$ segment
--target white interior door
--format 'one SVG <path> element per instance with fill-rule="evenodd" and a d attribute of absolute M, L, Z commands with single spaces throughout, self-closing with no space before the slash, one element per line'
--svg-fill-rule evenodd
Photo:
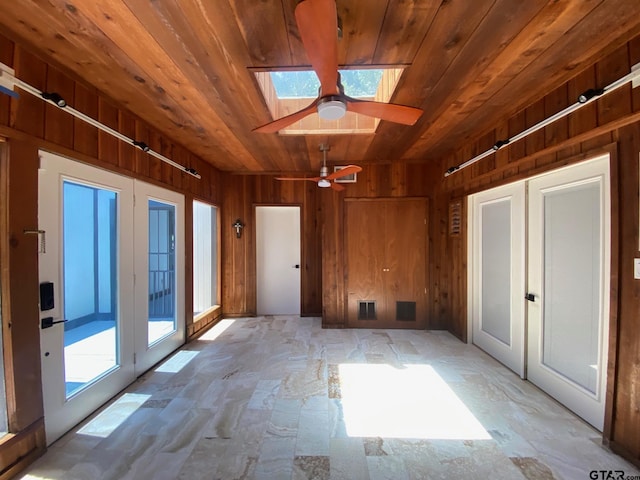
<path fill-rule="evenodd" d="M 471 196 L 469 201 L 470 249 L 470 292 L 469 315 L 472 325 L 472 342 L 525 378 L 525 342 L 524 301 L 525 218 L 523 214 L 525 202 L 525 182 L 520 182 L 476 194 Z"/>
<path fill-rule="evenodd" d="M 534 297 L 528 304 L 528 378 L 601 431 L 604 418 L 609 308 L 610 250 L 610 224 L 609 155 L 533 179 L 529 183 L 529 233 L 528 290 Z"/>
<path fill-rule="evenodd" d="M 136 374 L 141 374 L 184 343 L 185 339 L 184 290 L 184 195 L 142 182 L 135 181 L 135 324 Z"/>
<path fill-rule="evenodd" d="M 275 315 L 289 314 L 294 315 L 300 315 L 300 295 L 301 287 L 300 264 L 300 208 L 296 206 L 257 206 L 256 211 L 256 257 L 257 291 L 257 314 L 262 315 L 270 314 Z"/>
<path fill-rule="evenodd" d="M 41 238 L 39 261 L 39 276 L 41 284 L 41 356 L 46 436 L 49 445 L 134 380 L 133 351 L 133 300 L 131 294 L 133 287 L 133 183 L 130 179 L 44 152 L 40 154 L 38 218 L 39 228 L 45 236 Z"/>

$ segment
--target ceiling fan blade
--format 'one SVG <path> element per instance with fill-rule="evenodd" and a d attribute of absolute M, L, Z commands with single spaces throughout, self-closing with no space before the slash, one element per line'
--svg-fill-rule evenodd
<path fill-rule="evenodd" d="M 321 85 L 322 96 L 338 94 L 338 63 L 337 12 L 335 0 L 304 0 L 297 5 L 295 12 L 295 16 L 302 42 L 310 62 L 320 81 Z"/>
<path fill-rule="evenodd" d="M 285 181 L 311 181 L 315 182 L 319 181 L 322 177 L 311 177 L 313 178 L 307 177 L 275 177 L 276 180 Z"/>
<path fill-rule="evenodd" d="M 318 98 L 311 103 L 311 104 L 304 108 L 287 116 L 278 119 L 254 129 L 253 132 L 266 133 L 275 133 L 282 129 L 311 114 L 316 112 L 316 106 L 318 102 Z"/>
<path fill-rule="evenodd" d="M 360 172 L 363 169 L 359 166 L 353 165 L 349 165 L 345 167 L 328 175 L 326 178 L 327 180 L 331 180 L 339 178 Z"/>
<path fill-rule="evenodd" d="M 344 190 L 345 188 L 344 186 L 334 183 L 336 182 L 331 182 L 331 187 L 333 190 L 340 191 Z"/>
<path fill-rule="evenodd" d="M 343 95 L 347 102 L 347 110 L 364 115 L 382 119 L 383 120 L 409 125 L 413 125 L 419 119 L 424 110 L 417 108 L 403 105 L 361 100 Z"/>

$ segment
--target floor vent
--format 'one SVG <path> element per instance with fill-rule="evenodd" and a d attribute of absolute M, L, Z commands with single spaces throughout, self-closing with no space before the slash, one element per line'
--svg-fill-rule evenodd
<path fill-rule="evenodd" d="M 376 306 L 375 301 L 358 301 L 358 320 L 376 320 Z"/>
<path fill-rule="evenodd" d="M 397 321 L 416 321 L 416 302 L 397 301 L 396 304 L 396 317 Z"/>

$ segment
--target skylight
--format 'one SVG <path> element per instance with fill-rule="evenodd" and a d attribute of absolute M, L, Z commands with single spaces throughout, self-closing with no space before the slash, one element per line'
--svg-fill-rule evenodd
<path fill-rule="evenodd" d="M 314 71 L 286 70 L 275 71 L 255 70 L 254 75 L 273 119 L 278 119 L 296 112 L 306 107 L 318 97 L 319 81 Z M 405 66 L 400 65 L 381 68 L 351 69 L 347 68 L 340 70 L 341 82 L 347 96 L 387 103 L 391 98 Z M 345 116 L 337 120 L 323 120 L 316 114 L 312 114 L 279 131 L 279 135 L 336 134 L 369 134 L 375 132 L 379 119 L 358 114 L 348 111 Z"/>
<path fill-rule="evenodd" d="M 318 91 L 320 83 L 314 71 L 278 71 L 270 72 L 271 79 L 277 95 L 278 99 L 295 98 L 314 98 L 318 96 Z M 375 96 L 383 74 L 383 69 L 356 69 L 352 70 L 340 70 L 341 81 L 344 87 L 346 95 L 358 98 L 370 98 Z"/>

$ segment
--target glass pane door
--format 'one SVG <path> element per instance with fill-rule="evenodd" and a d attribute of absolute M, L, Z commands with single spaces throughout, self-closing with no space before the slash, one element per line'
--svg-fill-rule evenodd
<path fill-rule="evenodd" d="M 134 211 L 135 269 L 135 367 L 137 374 L 141 374 L 183 344 L 185 339 L 184 264 L 184 195 L 139 181 L 134 181 L 136 201 Z"/>
<path fill-rule="evenodd" d="M 117 238 L 117 192 L 64 180 L 63 187 L 63 277 L 64 335 L 65 390 L 67 398 L 118 366 L 118 333 L 117 310 L 118 301 Z"/>
<path fill-rule="evenodd" d="M 148 260 L 149 289 L 148 318 L 148 346 L 176 331 L 176 287 L 175 254 L 175 206 L 167 204 L 154 200 L 148 200 L 149 235 Z"/>
<path fill-rule="evenodd" d="M 38 227 L 42 232 L 38 262 L 41 291 L 48 292 L 40 306 L 40 337 L 44 414 L 47 443 L 50 444 L 134 380 L 133 307 L 133 180 L 45 152 L 40 152 L 41 159 L 38 190 Z"/>

